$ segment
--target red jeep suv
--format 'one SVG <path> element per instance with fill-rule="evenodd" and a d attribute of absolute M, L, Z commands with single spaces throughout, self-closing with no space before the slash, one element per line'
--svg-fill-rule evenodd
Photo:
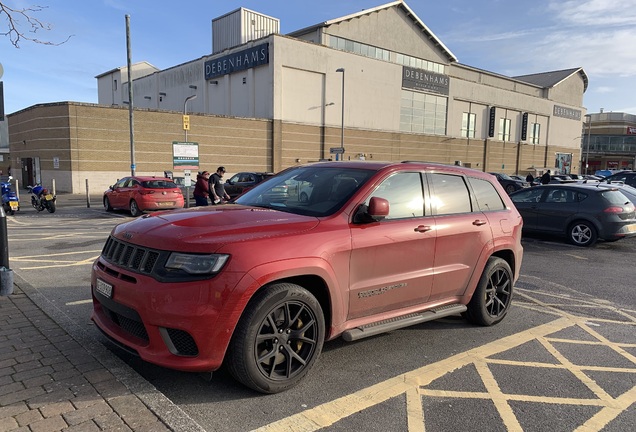
<path fill-rule="evenodd" d="M 231 204 L 152 213 L 114 228 L 92 270 L 91 284 L 94 308 L 91 318 L 113 342 L 151 363 L 185 371 L 216 371 L 224 362 L 234 377 L 248 387 L 264 393 L 276 393 L 294 386 L 308 373 L 321 352 L 324 341 L 339 337 L 351 341 L 461 312 L 468 321 L 480 325 L 492 325 L 502 320 L 508 311 L 522 260 L 521 232 L 523 220 L 494 176 L 468 168 L 421 162 L 325 162 L 292 167 L 255 186 Z"/>

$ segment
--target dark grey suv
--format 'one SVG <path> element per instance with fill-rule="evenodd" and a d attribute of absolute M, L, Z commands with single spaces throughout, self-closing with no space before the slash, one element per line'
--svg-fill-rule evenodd
<path fill-rule="evenodd" d="M 537 186 L 512 193 L 510 197 L 523 219 L 523 232 L 541 232 L 567 237 L 570 242 L 578 246 L 591 246 L 599 239 L 613 241 L 636 235 L 636 216 L 634 204 L 617 188 L 596 186 L 595 184 L 573 184 L 552 184 Z"/>

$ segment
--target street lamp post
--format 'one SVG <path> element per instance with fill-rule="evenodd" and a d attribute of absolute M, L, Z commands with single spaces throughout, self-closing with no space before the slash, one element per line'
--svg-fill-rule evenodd
<path fill-rule="evenodd" d="M 188 101 L 195 99 L 198 96 L 195 94 L 187 97 L 184 101 L 183 117 L 184 139 L 185 144 L 188 142 L 188 138 L 189 120 L 186 126 L 187 105 Z M 190 186 L 190 181 L 189 183 L 190 176 L 189 171 L 185 172 L 184 170 L 185 192 L 185 204 L 186 208 L 190 208 L 190 192 L 189 194 Z M 198 86 L 190 85 L 189 88 L 196 90 Z"/>
<path fill-rule="evenodd" d="M 184 105 L 183 113 L 184 119 L 184 125 L 185 123 L 185 117 L 187 114 L 187 105 L 188 101 L 189 101 L 196 98 L 198 96 L 195 94 L 190 96 L 189 96 L 185 98 Z M 185 137 L 184 142 L 187 142 L 188 136 L 188 128 L 185 127 L 185 124 L 184 127 Z M 196 91 L 197 87 L 198 86 L 192 85 L 188 87 Z"/>
<path fill-rule="evenodd" d="M 344 123 L 345 101 L 345 68 L 338 68 L 336 72 L 342 72 L 342 87 L 341 106 L 342 104 L 341 111 L 341 154 L 344 160 Z M 336 155 L 336 160 L 338 160 L 338 155 Z"/>
<path fill-rule="evenodd" d="M 586 145 L 585 166 L 585 172 L 586 176 L 588 174 L 589 158 L 590 134 L 591 136 L 591 114 L 587 114 L 586 116 L 588 121 L 588 131 Z"/>

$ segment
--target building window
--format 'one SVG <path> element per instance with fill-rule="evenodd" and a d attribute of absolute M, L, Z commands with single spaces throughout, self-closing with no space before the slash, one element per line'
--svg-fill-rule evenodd
<path fill-rule="evenodd" d="M 464 112 L 462 116 L 462 120 L 461 135 L 462 137 L 473 138 L 475 137 L 476 113 L 470 113 Z"/>
<path fill-rule="evenodd" d="M 442 74 L 444 73 L 445 65 L 398 53 L 393 52 L 389 50 L 357 42 L 336 36 L 328 35 L 327 40 L 327 44 L 332 48 L 344 51 L 351 52 L 368 57 L 412 67 L 423 69 Z M 395 55 L 391 56 L 392 52 Z"/>
<path fill-rule="evenodd" d="M 400 124 L 400 130 L 407 132 L 423 133 L 439 135 L 446 135 L 447 102 L 447 98 L 433 95 L 406 90 L 402 90 Z"/>
<path fill-rule="evenodd" d="M 118 90 L 118 83 L 116 79 L 113 82 L 113 90 L 116 91 Z"/>
<path fill-rule="evenodd" d="M 532 144 L 539 144 L 540 132 L 540 124 L 538 123 L 532 123 L 530 129 L 530 135 L 529 139 Z"/>
<path fill-rule="evenodd" d="M 509 119 L 504 118 L 500 118 L 499 126 L 499 130 L 498 137 L 500 141 L 510 141 L 510 136 L 511 120 Z"/>

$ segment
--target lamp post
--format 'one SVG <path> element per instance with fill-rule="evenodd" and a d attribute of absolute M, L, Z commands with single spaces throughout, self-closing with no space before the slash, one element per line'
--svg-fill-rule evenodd
<path fill-rule="evenodd" d="M 588 121 L 588 134 L 586 144 L 585 165 L 585 172 L 586 176 L 588 174 L 589 150 L 590 143 L 591 127 L 591 114 L 587 114 L 586 116 Z"/>
<path fill-rule="evenodd" d="M 342 89 L 341 106 L 342 104 L 341 111 L 341 154 L 344 159 L 344 123 L 345 101 L 345 68 L 339 68 L 335 72 L 342 72 Z M 338 160 L 338 154 L 335 159 Z"/>
<path fill-rule="evenodd" d="M 198 96 L 195 94 L 190 96 L 189 96 L 185 98 L 184 105 L 183 113 L 184 119 L 184 127 L 185 137 L 184 142 L 187 142 L 188 137 L 188 133 L 189 123 L 187 128 L 185 122 L 185 117 L 187 113 L 187 102 L 191 100 L 196 98 Z M 196 91 L 197 87 L 198 86 L 192 85 L 188 87 Z"/>

